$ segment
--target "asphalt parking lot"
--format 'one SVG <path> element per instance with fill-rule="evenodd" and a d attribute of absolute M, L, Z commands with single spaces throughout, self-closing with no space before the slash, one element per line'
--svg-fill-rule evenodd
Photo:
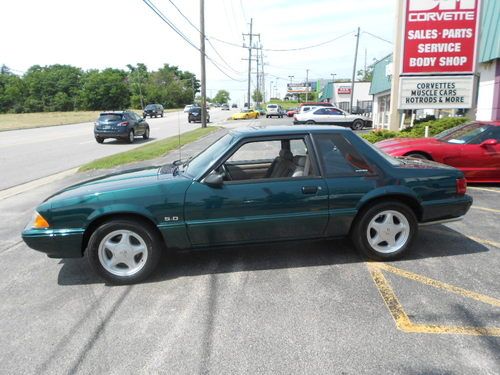
<path fill-rule="evenodd" d="M 51 259 L 26 247 L 20 239 L 20 232 L 38 203 L 53 192 L 84 177 L 72 176 L 0 200 L 0 216 L 3 224 L 0 230 L 0 301 L 0 360 L 2 373 L 154 373 L 177 374 L 207 373 L 220 374 L 295 373 L 330 374 L 500 374 L 500 235 L 498 224 L 500 217 L 500 186 L 473 186 L 468 191 L 474 198 L 474 205 L 462 222 L 421 228 L 410 256 L 404 260 L 388 263 L 367 262 L 356 253 L 349 241 L 290 242 L 165 256 L 153 278 L 144 284 L 119 287 L 106 285 L 93 275 L 85 259 Z"/>

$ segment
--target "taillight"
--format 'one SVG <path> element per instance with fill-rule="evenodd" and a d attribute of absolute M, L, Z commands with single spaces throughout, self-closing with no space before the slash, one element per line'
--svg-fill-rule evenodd
<path fill-rule="evenodd" d="M 129 124 L 129 122 L 127 121 L 123 121 L 125 122 L 118 123 L 118 126 L 128 126 Z"/>
<path fill-rule="evenodd" d="M 466 179 L 464 178 L 459 178 L 461 179 L 456 179 L 456 193 L 459 195 L 463 195 L 466 193 L 467 187 Z"/>

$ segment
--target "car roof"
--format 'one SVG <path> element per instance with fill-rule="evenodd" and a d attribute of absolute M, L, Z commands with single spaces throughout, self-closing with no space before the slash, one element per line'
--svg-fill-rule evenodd
<path fill-rule="evenodd" d="M 332 130 L 344 132 L 351 132 L 351 130 L 344 127 L 331 125 L 285 125 L 283 126 L 247 126 L 231 130 L 230 133 L 239 137 L 252 136 L 263 136 L 286 135 L 327 132 Z"/>

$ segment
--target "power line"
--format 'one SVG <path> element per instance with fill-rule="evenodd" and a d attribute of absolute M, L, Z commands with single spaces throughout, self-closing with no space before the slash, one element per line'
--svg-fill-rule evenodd
<path fill-rule="evenodd" d="M 243 74 L 243 72 L 239 71 L 236 70 L 229 65 L 229 64 L 222 56 L 213 45 L 208 37 L 205 36 L 205 38 L 214 51 L 216 53 L 226 66 L 228 68 L 234 72 L 238 74 Z M 172 0 L 168 0 L 174 7 L 181 16 L 199 33 L 201 33 L 198 27 L 191 22 L 191 21 L 179 8 Z"/>
<path fill-rule="evenodd" d="M 198 51 L 201 52 L 200 48 L 199 48 L 172 23 L 150 0 L 143 0 L 144 3 L 156 14 L 174 31 L 183 39 L 190 45 Z M 204 52 L 205 57 L 211 62 L 213 66 L 217 68 L 219 71 L 232 80 L 240 82 L 244 82 L 244 80 L 239 80 L 232 77 L 225 72 Z"/>
<path fill-rule="evenodd" d="M 354 30 L 353 30 L 332 39 L 319 43 L 312 45 L 305 46 L 294 48 L 284 49 L 262 48 L 263 51 L 278 52 L 286 52 L 304 50 L 318 47 L 331 43 L 349 35 L 355 32 Z M 230 42 L 211 36 L 210 37 L 210 38 L 216 41 L 227 44 L 232 46 L 242 48 L 246 48 L 236 43 Z"/>
<path fill-rule="evenodd" d="M 362 31 L 363 34 L 367 34 L 375 38 L 390 44 L 393 45 L 393 42 L 387 40 L 383 38 L 371 33 L 366 31 Z"/>

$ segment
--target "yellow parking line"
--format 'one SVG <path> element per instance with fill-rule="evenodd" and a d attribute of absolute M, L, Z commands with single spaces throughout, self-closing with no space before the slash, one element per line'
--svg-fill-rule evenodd
<path fill-rule="evenodd" d="M 412 333 L 445 334 L 456 334 L 482 336 L 500 336 L 500 327 L 484 327 L 462 326 L 435 325 L 417 324 L 411 322 L 403 307 L 399 301 L 390 284 L 384 276 L 381 269 L 415 281 L 421 282 L 427 285 L 442 289 L 495 306 L 499 306 L 500 300 L 448 284 L 416 274 L 382 263 L 369 262 L 366 263 L 375 284 L 396 324 L 397 328 L 405 332 Z"/>
<path fill-rule="evenodd" d="M 486 188 L 474 187 L 469 186 L 466 188 L 474 190 L 488 191 L 489 192 L 500 193 L 500 190 L 490 189 Z"/>
<path fill-rule="evenodd" d="M 480 243 L 483 244 L 495 247 L 500 249 L 500 243 L 494 241 L 488 240 L 483 239 L 468 235 L 464 235 L 467 237 L 472 240 Z"/>
<path fill-rule="evenodd" d="M 500 213 L 500 210 L 496 209 L 486 208 L 487 207 L 473 206 L 475 205 L 471 206 L 471 208 L 475 209 L 489 212 Z"/>
<path fill-rule="evenodd" d="M 495 247 L 500 249 L 500 243 L 494 241 L 483 239 L 463 233 L 450 232 L 446 232 L 442 230 L 439 228 L 432 228 L 428 227 L 424 229 L 427 231 L 436 232 L 441 234 L 450 236 L 458 238 L 466 237 L 476 242 L 486 245 Z"/>
<path fill-rule="evenodd" d="M 493 306 L 500 307 L 500 299 L 498 299 L 484 295 L 436 280 L 398 268 L 384 263 L 377 263 L 376 266 L 377 267 L 402 277 L 428 285 L 436 288 L 445 290 L 459 295 L 465 297 L 479 301 Z"/>

